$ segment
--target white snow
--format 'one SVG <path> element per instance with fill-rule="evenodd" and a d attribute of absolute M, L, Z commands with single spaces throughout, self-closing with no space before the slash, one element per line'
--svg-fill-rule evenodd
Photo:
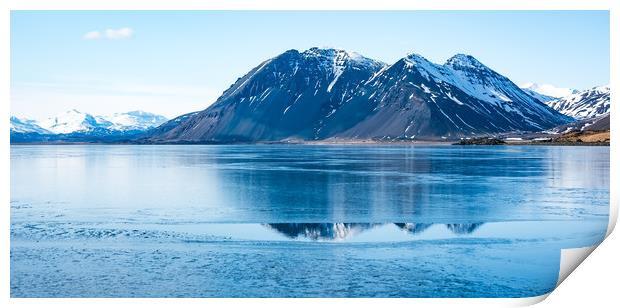
<path fill-rule="evenodd" d="M 134 111 L 123 113 L 117 113 L 107 116 L 95 116 L 74 109 L 37 122 L 33 122 L 45 130 L 55 134 L 65 134 L 77 132 L 88 132 L 99 129 L 103 129 L 112 131 L 145 130 L 149 128 L 158 126 L 167 120 L 165 117 L 142 111 Z"/>
<path fill-rule="evenodd" d="M 547 105 L 563 114 L 579 119 L 584 119 L 591 118 L 603 115 L 609 112 L 610 108 L 610 86 L 601 86 L 589 89 L 558 99 L 546 102 Z"/>
<path fill-rule="evenodd" d="M 10 119 L 10 131 L 20 133 L 30 133 L 49 134 L 50 132 L 37 125 L 35 121 L 26 119 L 23 119 L 13 116 Z"/>
<path fill-rule="evenodd" d="M 338 67 L 335 71 L 335 76 L 331 83 L 329 84 L 327 88 L 327 92 L 331 92 L 332 87 L 333 87 L 338 80 L 339 78 L 342 74 L 344 70 L 342 67 Z"/>
<path fill-rule="evenodd" d="M 333 78 L 327 88 L 327 92 L 331 92 L 333 88 L 347 67 L 353 69 L 358 69 L 359 66 L 381 68 L 386 68 L 385 64 L 362 56 L 358 53 L 339 48 L 315 48 L 317 47 L 306 50 L 301 54 L 305 57 L 311 57 L 319 60 L 323 69 L 333 75 Z M 374 78 L 370 78 L 369 81 L 373 79 Z"/>
<path fill-rule="evenodd" d="M 464 105 L 461 101 L 451 95 L 451 93 L 447 92 L 446 94 L 449 98 L 455 102 L 460 105 Z"/>
<path fill-rule="evenodd" d="M 510 112 L 514 112 L 523 117 L 525 122 L 534 123 L 531 118 L 532 115 L 543 115 L 549 118 L 558 117 L 536 99 L 526 93 L 508 79 L 485 66 L 474 58 L 466 55 L 457 55 L 448 60 L 444 65 L 435 64 L 419 55 L 411 54 L 402 60 L 407 71 L 417 70 L 421 77 L 440 86 L 440 90 L 435 95 L 442 95 L 458 103 L 466 104 L 456 98 L 452 89 L 455 87 L 469 96 L 473 97 L 480 101 L 488 103 L 486 105 L 476 105 L 475 110 L 486 114 L 496 112 L 498 107 Z M 431 91 L 425 84 L 422 89 L 427 93 Z M 508 122 L 513 122 L 517 119 L 511 118 Z M 400 61 L 391 66 L 400 65 Z"/>
<path fill-rule="evenodd" d="M 110 116 L 96 116 L 97 123 L 105 124 L 107 122 L 113 123 L 109 129 L 123 131 L 132 130 L 145 130 L 149 128 L 159 126 L 168 120 L 165 117 L 158 115 L 142 111 L 130 111 L 132 112 L 120 113 L 116 113 Z"/>
<path fill-rule="evenodd" d="M 97 124 L 108 126 L 112 126 L 112 123 L 103 123 L 103 120 L 98 124 L 94 117 L 88 114 L 82 113 L 74 109 L 39 122 L 38 125 L 55 134 L 65 134 L 75 132 L 84 132 L 94 130 L 97 126 Z"/>
<path fill-rule="evenodd" d="M 557 98 L 568 96 L 577 92 L 577 90 L 568 88 L 561 87 L 557 87 L 553 85 L 549 84 L 540 84 L 528 82 L 528 83 L 523 84 L 519 87 L 530 90 L 543 95 L 552 97 Z"/>

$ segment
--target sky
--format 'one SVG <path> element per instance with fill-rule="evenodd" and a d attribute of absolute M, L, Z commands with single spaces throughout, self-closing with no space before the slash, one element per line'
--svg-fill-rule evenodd
<path fill-rule="evenodd" d="M 532 82 L 576 89 L 584 89 L 609 83 L 610 32 L 609 11 L 302 11 L 11 11 L 11 114 L 31 119 L 42 119 L 73 109 L 97 115 L 106 115 L 134 110 L 142 110 L 163 115 L 169 118 L 208 107 L 235 81 L 261 62 L 290 49 L 305 50 L 312 47 L 333 47 L 346 49 L 391 64 L 410 53 L 417 53 L 436 63 L 442 63 L 456 53 L 469 54 L 519 85 Z"/>

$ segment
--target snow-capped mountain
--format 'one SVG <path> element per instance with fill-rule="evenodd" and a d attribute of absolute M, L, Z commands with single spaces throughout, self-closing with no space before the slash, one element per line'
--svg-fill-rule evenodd
<path fill-rule="evenodd" d="M 337 123 L 347 118 L 357 117 L 355 125 L 339 132 L 333 131 L 328 123 L 327 131 L 331 130 L 336 137 L 351 138 L 394 139 L 434 138 L 455 138 L 473 135 L 522 130 L 539 130 L 545 127 L 552 127 L 571 120 L 529 96 L 507 78 L 490 69 L 471 56 L 459 54 L 451 58 L 443 65 L 434 64 L 418 54 L 410 54 L 384 70 L 368 81 L 355 98 L 330 119 Z"/>
<path fill-rule="evenodd" d="M 146 130 L 151 128 L 156 127 L 167 121 L 167 119 L 163 116 L 150 113 L 142 111 L 131 111 L 124 113 L 116 113 L 111 116 L 104 118 L 108 121 L 112 123 L 109 129 L 121 131 L 136 130 Z"/>
<path fill-rule="evenodd" d="M 561 113 L 578 119 L 585 119 L 597 117 L 605 114 L 609 112 L 610 104 L 610 86 L 601 86 L 582 91 L 554 100 L 546 102 L 547 105 Z"/>
<path fill-rule="evenodd" d="M 24 119 L 21 119 L 11 115 L 10 120 L 10 131 L 13 133 L 30 133 L 43 134 L 47 134 L 52 133 L 36 124 L 36 121 Z"/>
<path fill-rule="evenodd" d="M 289 50 L 278 56 L 263 62 L 237 81 L 223 93 L 213 105 L 181 122 L 175 127 L 152 138 L 160 140 L 202 141 L 206 140 L 230 142 L 235 141 L 278 140 L 293 137 L 305 139 L 312 138 L 318 125 L 349 98 L 354 94 L 359 85 L 383 68 L 385 64 L 344 50 L 312 48 L 303 52 Z"/>
<path fill-rule="evenodd" d="M 456 138 L 466 136 L 520 130 L 541 130 L 566 123 L 573 120 L 557 112 L 524 92 L 507 78 L 497 73 L 470 56 L 457 54 L 442 65 L 432 63 L 421 56 L 412 54 L 390 65 L 342 50 L 312 48 L 303 52 L 291 50 L 262 63 L 238 80 L 210 107 L 189 117 L 165 132 L 152 136 L 151 141 L 175 142 L 180 141 L 203 142 L 267 141 L 292 139 L 311 140 L 333 138 L 368 139 Z"/>
<path fill-rule="evenodd" d="M 95 116 L 80 112 L 74 109 L 41 121 L 30 120 L 11 117 L 11 125 L 10 136 L 11 142 L 102 142 L 125 141 L 133 139 L 146 134 L 148 130 L 157 126 L 166 121 L 165 117 L 141 111 L 136 111 L 114 114 L 110 116 Z"/>
<path fill-rule="evenodd" d="M 114 124 L 100 117 L 96 117 L 89 114 L 80 112 L 74 109 L 68 111 L 46 119 L 37 123 L 38 125 L 54 134 L 66 134 L 78 132 L 89 132 L 99 130 L 104 130 L 113 125 Z"/>
<path fill-rule="evenodd" d="M 36 123 L 44 129 L 54 134 L 87 133 L 91 132 L 106 133 L 114 132 L 139 131 L 148 129 L 159 125 L 166 121 L 165 117 L 142 111 L 133 111 L 125 113 L 116 113 L 110 116 L 95 116 L 74 109 Z"/>
<path fill-rule="evenodd" d="M 526 92 L 529 94 L 538 95 L 543 99 L 536 97 L 538 99 L 542 101 L 542 102 L 567 96 L 577 93 L 578 91 L 574 89 L 559 87 L 552 85 L 548 84 L 526 83 L 521 86 L 522 89 L 527 90 Z M 553 99 L 547 99 L 551 97 Z"/>

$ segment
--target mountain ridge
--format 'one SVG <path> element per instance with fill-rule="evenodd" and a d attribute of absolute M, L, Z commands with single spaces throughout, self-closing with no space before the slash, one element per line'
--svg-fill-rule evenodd
<path fill-rule="evenodd" d="M 36 132 L 44 134 L 56 134 L 85 133 L 99 130 L 120 131 L 143 130 L 158 126 L 168 120 L 165 117 L 151 113 L 138 110 L 120 113 L 115 113 L 108 116 L 93 115 L 81 112 L 75 109 L 72 109 L 40 121 L 26 119 L 22 119 L 12 116 L 11 121 L 12 126 L 26 123 L 30 125 L 30 129 L 11 129 L 15 132 Z"/>
<path fill-rule="evenodd" d="M 456 138 L 470 135 L 518 130 L 542 130 L 572 121 L 572 118 L 560 114 L 524 92 L 507 78 L 486 66 L 472 56 L 457 53 L 443 65 L 435 64 L 416 54 L 411 54 L 390 65 L 358 55 L 353 56 L 344 50 L 311 48 L 303 52 L 290 50 L 261 63 L 235 82 L 208 108 L 192 115 L 164 133 L 149 137 L 152 142 L 243 142 L 297 140 L 317 140 L 336 137 L 373 139 Z"/>
<path fill-rule="evenodd" d="M 546 102 L 547 105 L 561 113 L 575 118 L 579 120 L 598 117 L 609 113 L 610 109 L 610 89 L 609 84 L 605 86 L 600 86 L 576 92 L 568 96 Z"/>
<path fill-rule="evenodd" d="M 138 110 L 121 113 L 117 113 L 107 116 L 96 116 L 86 113 L 82 113 L 74 108 L 65 112 L 41 121 L 22 119 L 14 116 L 10 117 L 10 137 L 12 142 L 27 142 L 68 141 L 75 142 L 108 141 L 128 140 L 138 136 L 153 128 L 165 123 L 167 119 L 162 116 Z"/>

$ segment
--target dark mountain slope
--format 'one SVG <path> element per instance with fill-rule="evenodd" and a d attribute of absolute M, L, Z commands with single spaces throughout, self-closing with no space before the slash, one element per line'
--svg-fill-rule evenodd
<path fill-rule="evenodd" d="M 425 138 L 454 137 L 522 130 L 539 130 L 570 121 L 571 119 L 552 110 L 542 103 L 530 97 L 506 78 L 489 69 L 470 56 L 458 55 L 452 58 L 443 66 L 436 65 L 417 55 L 410 55 L 384 70 L 364 85 L 353 99 L 337 111 L 326 124 L 321 137 L 333 136 L 347 138 L 411 139 L 420 136 Z"/>
<path fill-rule="evenodd" d="M 357 86 L 377 72 L 384 64 L 342 50 L 314 48 L 301 53 L 295 50 L 290 50 L 275 58 L 265 61 L 238 80 L 209 108 L 194 115 L 173 129 L 156 137 L 165 140 L 251 141 L 262 140 L 279 140 L 287 138 L 313 139 L 315 132 L 321 121 L 336 109 L 356 90 Z"/>
<path fill-rule="evenodd" d="M 331 138 L 364 139 L 420 139 L 455 138 L 466 136 L 513 131 L 537 131 L 568 123 L 574 119 L 557 112 L 524 92 L 507 78 L 492 70 L 469 55 L 455 55 L 443 65 L 434 64 L 418 55 L 409 55 L 390 66 L 343 50 L 313 48 L 303 52 L 291 50 L 262 63 L 237 81 L 211 106 L 180 121 L 166 124 L 166 129 L 152 135 L 150 140 L 156 142 L 237 142 L 278 141 L 290 139 L 311 140 Z"/>

